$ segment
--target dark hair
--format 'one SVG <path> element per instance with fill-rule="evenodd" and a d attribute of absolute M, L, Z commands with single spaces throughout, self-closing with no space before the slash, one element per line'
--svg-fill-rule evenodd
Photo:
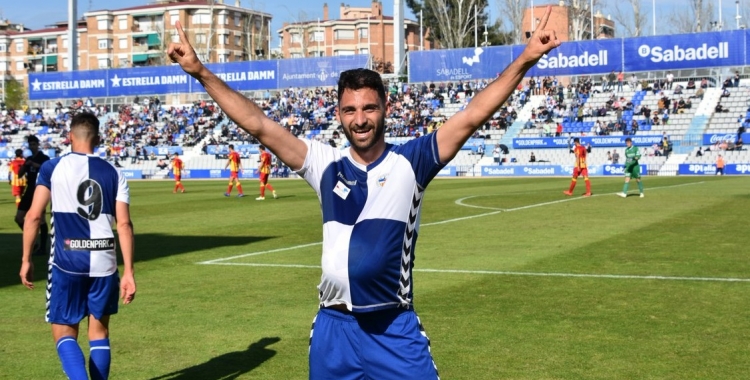
<path fill-rule="evenodd" d="M 15 156 L 18 158 L 22 158 L 23 156 L 23 150 L 21 149 L 16 149 L 15 152 Z"/>
<path fill-rule="evenodd" d="M 364 88 L 369 88 L 376 91 L 380 100 L 384 103 L 386 102 L 385 88 L 380 74 L 372 70 L 361 68 L 342 71 L 338 81 L 338 100 L 340 104 L 345 89 L 356 90 Z"/>
<path fill-rule="evenodd" d="M 580 141 L 581 140 L 577 137 L 573 139 L 574 144 L 575 143 L 579 143 Z"/>
<path fill-rule="evenodd" d="M 259 151 L 260 150 L 264 150 L 266 149 L 264 145 L 263 146 L 262 144 L 258 146 Z"/>
<path fill-rule="evenodd" d="M 84 128 L 86 133 L 93 137 L 98 136 L 99 132 L 99 121 L 97 117 L 93 114 L 88 112 L 82 112 L 74 115 L 71 121 L 70 127 L 71 131 L 78 128 Z"/>
<path fill-rule="evenodd" d="M 40 141 L 36 136 L 30 135 L 31 136 L 27 136 L 26 139 L 28 143 L 37 143 L 37 145 Z"/>
<path fill-rule="evenodd" d="M 629 137 L 628 137 L 624 140 L 627 142 L 632 142 L 632 139 Z"/>
<path fill-rule="evenodd" d="M 228 148 L 233 149 L 234 149 L 234 145 L 233 144 L 230 144 L 229 143 Z"/>

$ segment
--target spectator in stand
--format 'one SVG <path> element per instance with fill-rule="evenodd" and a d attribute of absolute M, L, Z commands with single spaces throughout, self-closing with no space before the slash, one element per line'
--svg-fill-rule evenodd
<path fill-rule="evenodd" d="M 624 75 L 623 71 L 619 71 L 619 72 L 617 75 L 618 86 L 617 87 L 617 92 L 621 92 L 623 91 L 623 87 Z"/>
<path fill-rule="evenodd" d="M 701 89 L 707 89 L 708 87 L 708 82 L 707 78 L 703 77 L 701 81 L 700 86 Z"/>
<path fill-rule="evenodd" d="M 696 88 L 695 82 L 692 78 L 688 80 L 687 84 L 686 89 L 691 90 Z"/>
<path fill-rule="evenodd" d="M 735 71 L 735 74 L 733 78 L 733 87 L 739 87 L 740 81 L 740 76 L 739 71 Z"/>
<path fill-rule="evenodd" d="M 671 90 L 673 85 L 674 77 L 674 75 L 670 72 L 672 71 L 668 71 L 666 75 L 666 83 L 665 88 Z"/>

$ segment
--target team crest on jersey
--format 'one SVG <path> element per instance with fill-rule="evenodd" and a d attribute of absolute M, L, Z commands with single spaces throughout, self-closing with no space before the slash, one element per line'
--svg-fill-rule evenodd
<path fill-rule="evenodd" d="M 377 179 L 377 183 L 379 187 L 383 187 L 385 185 L 387 178 L 387 176 L 386 175 L 382 175 Z"/>

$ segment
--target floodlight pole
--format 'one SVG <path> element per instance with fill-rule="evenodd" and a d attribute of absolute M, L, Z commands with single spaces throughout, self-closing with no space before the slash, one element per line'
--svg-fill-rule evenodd
<path fill-rule="evenodd" d="M 67 29 L 68 47 L 67 54 L 69 71 L 78 71 L 78 60 L 77 31 L 77 0 L 69 0 L 68 3 L 68 31 Z"/>

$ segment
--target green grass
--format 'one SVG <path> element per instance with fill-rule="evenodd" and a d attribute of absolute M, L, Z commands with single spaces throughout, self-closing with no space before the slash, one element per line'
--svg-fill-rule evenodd
<path fill-rule="evenodd" d="M 593 178 L 594 198 L 564 198 L 569 179 L 458 179 L 433 181 L 425 197 L 415 271 L 415 304 L 432 342 L 433 355 L 443 379 L 749 379 L 750 282 L 732 282 L 611 277 L 573 277 L 566 274 L 750 279 L 750 250 L 744 234 L 750 210 L 750 177 L 645 177 L 646 198 L 620 198 L 611 194 L 620 190 L 622 178 Z M 186 181 L 186 194 L 171 194 L 172 182 L 131 182 L 132 217 L 135 225 L 137 297 L 132 305 L 122 306 L 110 325 L 113 349 L 112 379 L 307 379 L 307 354 L 310 323 L 316 311 L 319 268 L 300 267 L 196 264 L 204 261 L 319 242 L 323 231 L 317 197 L 303 181 L 275 181 L 281 199 L 255 202 L 255 183 L 246 180 L 247 199 L 223 198 L 226 182 Z M 12 220 L 15 209 L 8 190 L 0 198 L 0 379 L 63 379 L 48 325 L 43 322 L 45 258 L 35 258 L 37 290 L 25 290 L 18 279 L 21 234 Z M 225 264 L 320 265 L 320 245 L 220 261 Z"/>

